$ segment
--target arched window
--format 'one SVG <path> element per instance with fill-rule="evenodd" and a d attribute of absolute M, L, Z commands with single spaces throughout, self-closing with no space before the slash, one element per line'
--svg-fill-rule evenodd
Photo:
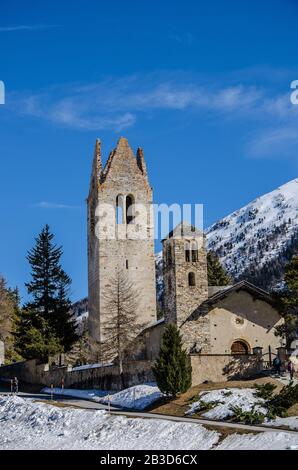
<path fill-rule="evenodd" d="M 167 250 L 167 261 L 168 265 L 171 265 L 172 261 L 172 250 L 171 245 L 168 245 Z"/>
<path fill-rule="evenodd" d="M 194 286 L 196 285 L 195 274 L 194 272 L 189 272 L 188 275 L 188 285 L 190 286 Z"/>
<path fill-rule="evenodd" d="M 198 251 L 197 242 L 195 241 L 194 240 L 191 244 L 192 261 L 193 262 L 197 262 L 198 260 Z"/>
<path fill-rule="evenodd" d="M 134 198 L 132 195 L 128 195 L 126 198 L 126 223 L 129 224 L 134 222 L 134 216 L 135 218 L 134 209 Z"/>
<path fill-rule="evenodd" d="M 234 355 L 245 355 L 249 354 L 250 350 L 249 346 L 245 341 L 241 340 L 237 340 L 235 341 L 234 341 L 231 347 L 231 354 Z"/>
<path fill-rule="evenodd" d="M 190 246 L 189 242 L 186 241 L 185 244 L 185 260 L 186 262 L 190 262 Z"/>
<path fill-rule="evenodd" d="M 124 223 L 123 216 L 123 197 L 122 195 L 118 195 L 116 198 L 116 224 L 122 224 Z"/>

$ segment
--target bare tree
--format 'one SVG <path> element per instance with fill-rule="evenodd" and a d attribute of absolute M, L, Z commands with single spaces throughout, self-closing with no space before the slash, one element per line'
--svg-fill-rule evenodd
<path fill-rule="evenodd" d="M 135 342 L 138 335 L 144 328 L 146 324 L 139 323 L 136 314 L 138 299 L 138 295 L 128 277 L 123 271 L 118 271 L 110 281 L 109 286 L 105 291 L 104 298 L 105 322 L 103 326 L 103 341 L 101 345 L 101 356 L 106 361 L 110 361 L 116 358 L 119 369 L 119 374 L 121 378 L 121 384 L 124 389 L 125 386 L 124 381 L 123 364 L 128 355 L 129 349 Z"/>
<path fill-rule="evenodd" d="M 4 278 L 0 274 L 0 337 L 6 344 L 11 341 L 12 337 L 12 329 L 14 314 L 14 303 L 11 294 L 7 288 L 6 283 Z"/>

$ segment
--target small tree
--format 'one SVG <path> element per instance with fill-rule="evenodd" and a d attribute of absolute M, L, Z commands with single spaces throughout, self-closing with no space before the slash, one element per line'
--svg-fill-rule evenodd
<path fill-rule="evenodd" d="M 127 276 L 120 270 L 110 280 L 109 285 L 106 289 L 103 298 L 104 300 L 102 310 L 104 314 L 105 320 L 102 331 L 103 335 L 103 340 L 100 346 L 100 357 L 105 361 L 117 359 L 122 388 L 125 388 L 123 368 L 123 365 L 127 355 L 129 347 L 132 347 L 133 342 L 136 347 L 136 338 L 146 325 L 137 321 L 136 311 L 138 302 L 138 296 Z"/>
<path fill-rule="evenodd" d="M 22 359 L 15 350 L 14 339 L 14 332 L 16 327 L 16 323 L 19 312 L 19 294 L 17 289 L 12 290 L 6 286 L 6 282 L 4 278 L 0 276 L 0 339 L 4 340 L 5 346 L 5 356 L 6 362 L 10 362 L 14 360 Z"/>
<path fill-rule="evenodd" d="M 213 286 L 223 286 L 231 284 L 231 280 L 222 266 L 217 255 L 212 251 L 209 251 L 207 255 L 207 265 L 208 281 L 208 285 Z"/>
<path fill-rule="evenodd" d="M 158 386 L 161 392 L 173 398 L 175 398 L 178 394 L 186 392 L 191 387 L 191 382 L 192 370 L 189 357 L 182 346 L 182 339 L 178 328 L 173 324 L 169 324 L 165 329 L 159 355 L 152 369 Z"/>

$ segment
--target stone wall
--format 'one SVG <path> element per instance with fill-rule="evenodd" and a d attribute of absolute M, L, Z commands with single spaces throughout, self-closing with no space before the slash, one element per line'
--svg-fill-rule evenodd
<path fill-rule="evenodd" d="M 233 355 L 191 355 L 192 375 L 192 386 L 203 383 L 204 381 L 221 382 L 250 377 L 261 373 L 263 369 L 263 359 L 255 355 L 231 356 Z"/>
<path fill-rule="evenodd" d="M 0 367 L 0 377 L 9 378 L 18 377 L 19 381 L 30 384 L 38 384 L 45 386 L 49 386 L 53 383 L 54 387 L 60 387 L 63 378 L 65 388 L 96 388 L 104 390 L 117 390 L 121 388 L 118 367 L 113 365 L 104 367 L 99 367 L 77 370 L 72 370 L 70 366 L 56 367 L 51 367 L 47 364 L 37 364 L 36 360 L 27 360 L 29 361 L 19 362 L 6 366 Z M 124 380 L 127 387 L 141 383 L 154 381 L 154 378 L 151 369 L 151 361 L 130 361 L 124 365 Z"/>
<path fill-rule="evenodd" d="M 0 364 L 1 366 L 4 362 L 5 358 L 5 347 L 4 342 L 0 340 Z"/>

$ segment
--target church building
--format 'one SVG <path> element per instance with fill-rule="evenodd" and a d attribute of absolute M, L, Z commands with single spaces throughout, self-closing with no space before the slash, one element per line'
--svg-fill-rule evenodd
<path fill-rule="evenodd" d="M 241 369 L 251 371 L 255 365 L 255 360 L 276 354 L 283 345 L 282 340 L 275 335 L 275 328 L 283 322 L 271 296 L 263 290 L 245 281 L 229 286 L 208 286 L 205 237 L 201 231 L 186 222 L 182 222 L 170 232 L 163 242 L 163 306 L 164 318 L 157 320 L 155 279 L 153 197 L 142 148 L 138 148 L 135 156 L 126 139 L 122 137 L 103 167 L 100 142 L 96 141 L 88 200 L 88 237 L 89 333 L 92 352 L 95 358 L 100 344 L 104 338 L 104 326 L 106 321 L 105 292 L 115 274 L 120 270 L 126 274 L 138 295 L 136 311 L 139 320 L 145 327 L 139 334 L 143 339 L 143 349 L 130 353 L 144 360 L 154 361 L 158 353 L 164 328 L 167 323 L 175 323 L 182 333 L 184 344 L 192 359 L 194 383 L 210 380 L 233 377 L 231 367 L 235 369 L 234 358 L 241 358 Z M 143 236 L 137 236 L 140 230 Z"/>

